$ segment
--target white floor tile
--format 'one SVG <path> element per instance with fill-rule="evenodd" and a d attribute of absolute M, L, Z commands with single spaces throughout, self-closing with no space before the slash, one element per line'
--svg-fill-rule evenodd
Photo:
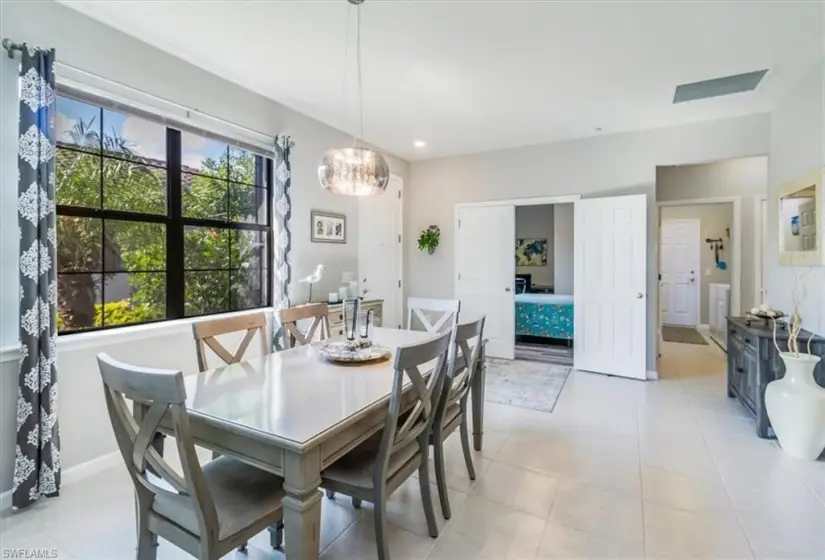
<path fill-rule="evenodd" d="M 545 524 L 544 520 L 477 496 L 472 496 L 467 500 L 464 507 L 444 533 L 439 538 L 429 558 L 451 560 L 469 558 L 520 560 L 534 557 L 538 547 Z"/>
<path fill-rule="evenodd" d="M 474 491 L 474 495 L 534 516 L 546 519 L 552 507 L 558 481 L 557 478 L 541 474 L 498 462 L 493 462 L 479 481 Z"/>
<path fill-rule="evenodd" d="M 648 557 L 661 558 L 715 558 L 742 559 L 753 558 L 750 546 L 734 512 L 722 514 L 715 512 L 693 513 L 665 506 L 645 502 L 644 509 L 645 552 Z"/>

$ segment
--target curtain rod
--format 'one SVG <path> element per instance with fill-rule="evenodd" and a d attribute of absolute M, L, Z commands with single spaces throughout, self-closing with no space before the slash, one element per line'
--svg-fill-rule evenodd
<path fill-rule="evenodd" d="M 179 104 L 138 89 L 94 74 L 61 62 L 56 62 L 55 64 L 71 70 L 108 83 L 118 87 L 127 89 L 136 93 L 176 107 L 186 112 L 199 115 L 203 117 L 237 129 L 263 137 L 272 138 L 272 135 L 241 126 L 221 118 L 213 116 L 195 109 Z M 6 49 L 10 58 L 14 58 L 14 51 L 21 51 L 27 47 L 25 43 L 18 43 L 6 38 L 2 38 L 2 47 Z M 290 141 L 290 147 L 294 147 L 294 141 Z"/>

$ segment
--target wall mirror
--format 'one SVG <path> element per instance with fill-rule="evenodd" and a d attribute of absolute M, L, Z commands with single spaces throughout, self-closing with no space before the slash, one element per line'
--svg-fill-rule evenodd
<path fill-rule="evenodd" d="M 779 219 L 779 251 L 780 265 L 825 266 L 825 253 L 822 249 L 823 237 L 823 220 L 825 216 L 822 210 L 823 199 L 823 175 L 825 167 L 821 167 L 782 186 L 779 191 L 778 209 Z"/>

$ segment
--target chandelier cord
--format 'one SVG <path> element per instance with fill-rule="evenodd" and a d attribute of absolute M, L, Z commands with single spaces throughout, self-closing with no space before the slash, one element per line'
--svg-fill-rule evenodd
<path fill-rule="evenodd" d="M 357 13 L 356 11 L 356 53 L 357 75 L 357 105 L 359 124 L 359 137 L 363 140 L 364 133 L 363 128 L 363 104 L 362 81 L 361 54 L 361 6 L 360 4 L 356 6 Z"/>
<path fill-rule="evenodd" d="M 340 103 L 339 110 L 344 119 L 343 122 L 347 123 L 347 81 L 348 71 L 349 49 L 351 22 L 351 10 L 347 9 L 347 18 L 345 32 L 345 39 L 344 60 L 342 66 L 342 82 Z M 353 148 L 355 145 L 356 139 L 354 134 L 353 137 Z"/>

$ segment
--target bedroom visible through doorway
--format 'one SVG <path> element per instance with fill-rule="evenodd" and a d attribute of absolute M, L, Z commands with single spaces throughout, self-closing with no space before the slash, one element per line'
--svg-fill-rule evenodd
<path fill-rule="evenodd" d="M 570 203 L 521 206 L 515 207 L 515 359 L 573 366 L 573 282 L 574 278 L 573 253 L 574 204 Z"/>

